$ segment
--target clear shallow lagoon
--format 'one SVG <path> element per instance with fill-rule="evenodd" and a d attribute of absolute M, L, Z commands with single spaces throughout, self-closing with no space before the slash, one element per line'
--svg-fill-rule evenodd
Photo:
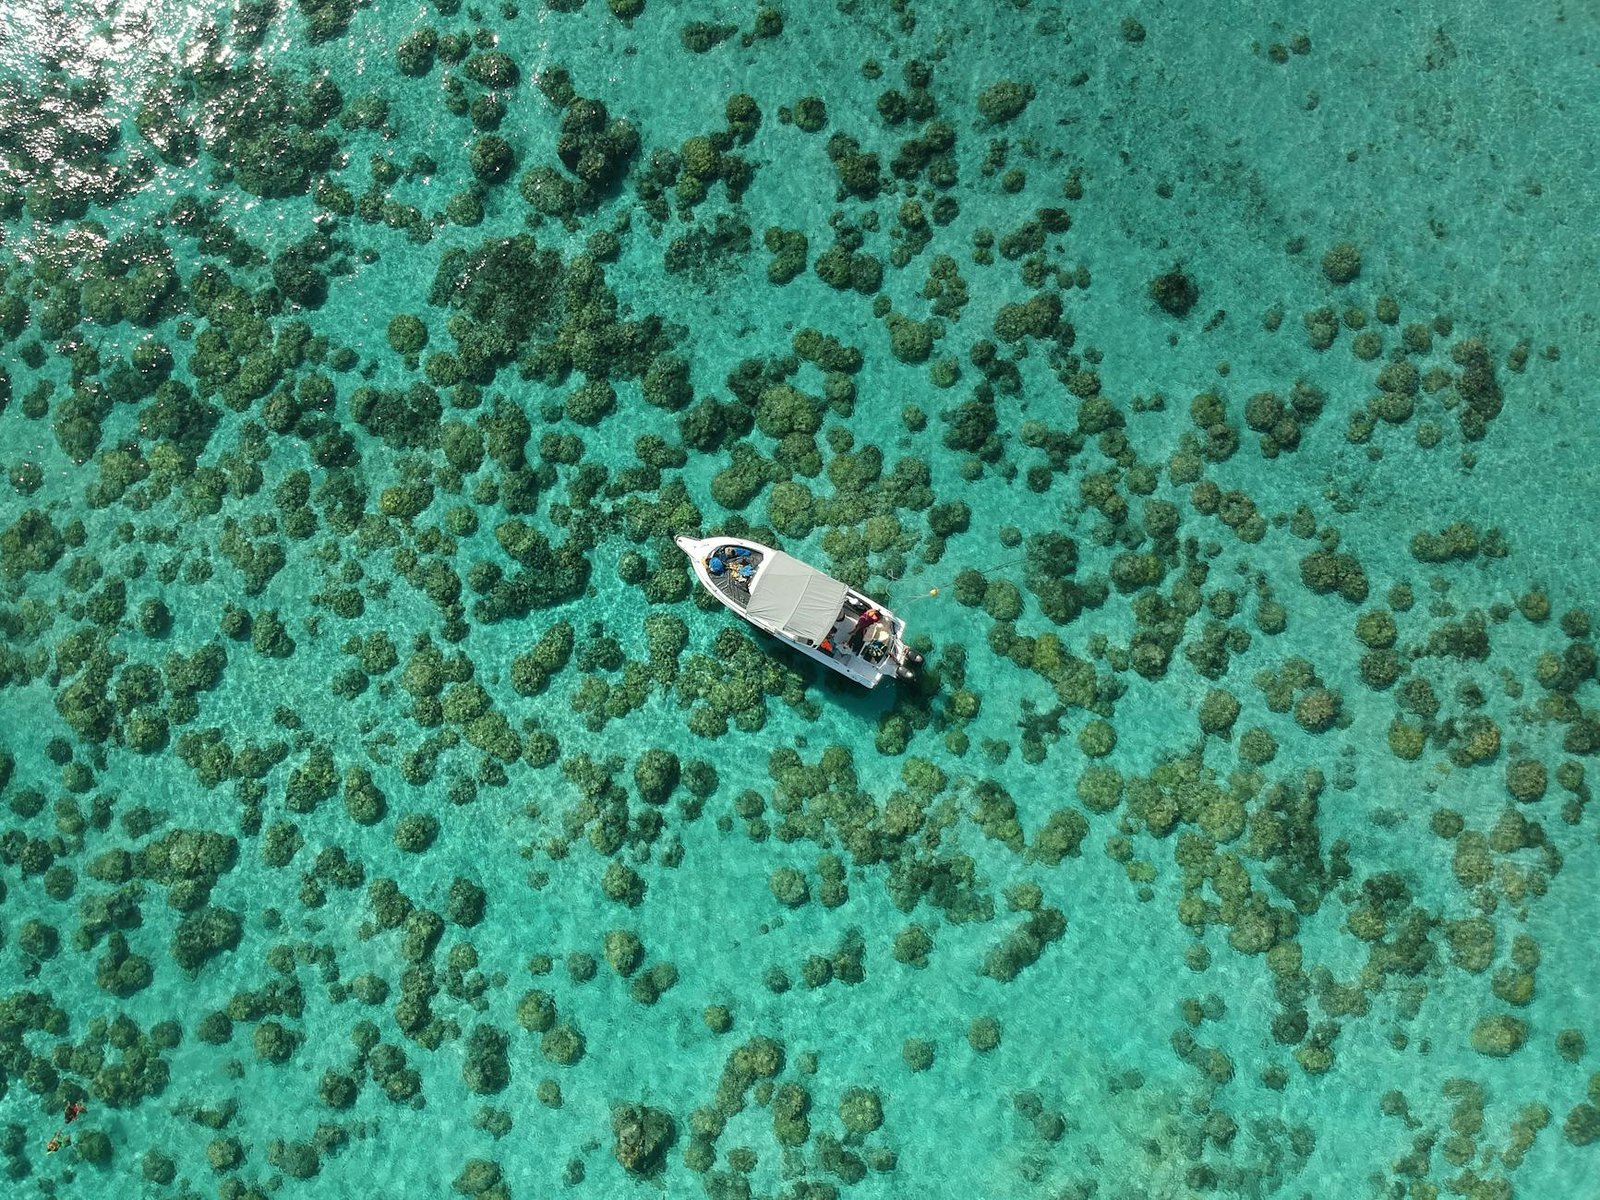
<path fill-rule="evenodd" d="M 1344 1197 L 1576 1197 L 1600 1170 L 1593 763 L 1600 744 L 1593 642 L 1594 371 L 1592 13 L 1325 7 L 1280 25 L 1245 3 L 1090 12 L 1049 5 L 670 6 L 657 0 L 355 8 L 10 4 L 0 48 L 0 705 L 0 1132 L 9 1195 L 611 1196 Z M 832 685 L 694 596 L 672 533 L 751 533 L 885 597 L 928 643 L 924 680 L 870 695 Z"/>

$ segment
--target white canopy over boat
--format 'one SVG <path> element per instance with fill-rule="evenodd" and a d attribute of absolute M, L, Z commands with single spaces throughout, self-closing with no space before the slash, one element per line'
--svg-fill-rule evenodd
<path fill-rule="evenodd" d="M 769 622 L 789 636 L 815 644 L 819 643 L 833 631 L 849 589 L 845 584 L 784 553 L 775 551 L 763 566 L 751 589 L 746 611 L 750 617 Z"/>

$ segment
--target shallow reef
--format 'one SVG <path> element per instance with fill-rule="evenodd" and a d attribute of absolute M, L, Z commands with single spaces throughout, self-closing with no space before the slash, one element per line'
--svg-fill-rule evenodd
<path fill-rule="evenodd" d="M 1366 213 L 1279 238 L 1264 285 L 1242 290 L 1193 224 L 1135 231 L 1131 199 L 1174 208 L 1188 167 L 1096 134 L 1176 29 L 1152 16 L 1074 21 L 1019 1 L 992 21 L 1046 49 L 961 51 L 963 13 L 913 5 L 678 10 L 657 0 L 438 1 L 401 15 L 347 0 L 253 0 L 194 17 L 164 50 L 121 16 L 93 34 L 130 55 L 126 78 L 90 50 L 91 20 L 2 89 L 24 112 L 0 137 L 0 1087 L 0 1171 L 43 1195 L 90 1195 L 136 1170 L 151 1194 L 243 1200 L 412 1179 L 484 1199 L 649 1186 L 806 1200 L 995 1187 L 1013 1195 L 1545 1196 L 1592 1176 L 1600 1126 L 1589 955 L 1562 916 L 1573 868 L 1595 869 L 1591 766 L 1600 749 L 1592 555 L 1565 564 L 1523 549 L 1540 521 L 1589 501 L 1550 490 L 1483 499 L 1472 488 L 1545 441 L 1561 346 L 1532 351 L 1521 314 L 1465 310 L 1409 271 Z M 928 670 L 867 697 L 760 638 L 697 587 L 673 536 L 711 534 L 781 545 L 899 609 Z M 1249 73 L 1321 69 L 1321 37 L 1252 46 Z M 1227 168 L 1259 222 L 1276 221 L 1251 170 Z"/>

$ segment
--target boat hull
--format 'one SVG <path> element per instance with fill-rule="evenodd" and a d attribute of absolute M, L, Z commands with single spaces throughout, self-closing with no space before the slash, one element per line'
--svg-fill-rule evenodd
<path fill-rule="evenodd" d="M 722 537 L 695 539 L 680 535 L 674 541 L 690 560 L 699 583 L 731 611 L 796 652 L 870 690 L 886 679 L 912 679 L 922 660 L 904 641 L 905 623 L 881 603 L 843 584 L 845 599 L 829 633 L 816 643 L 793 636 L 781 626 L 750 613 L 740 601 L 741 585 L 729 583 L 729 572 L 714 579 L 709 562 L 714 550 L 728 546 L 747 548 L 758 565 L 752 569 L 747 591 L 759 593 L 767 565 L 780 552 L 749 539 Z M 877 662 L 847 646 L 857 612 L 875 608 L 879 614 L 880 640 L 887 642 Z"/>

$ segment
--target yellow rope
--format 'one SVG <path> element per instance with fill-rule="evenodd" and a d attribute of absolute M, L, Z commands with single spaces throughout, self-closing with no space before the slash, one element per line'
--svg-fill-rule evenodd
<path fill-rule="evenodd" d="M 1026 555 L 1007 560 L 979 571 L 978 574 L 985 577 L 1002 569 L 1026 562 Z M 936 586 L 929 589 L 929 591 L 906 602 L 906 606 L 924 599 L 937 597 L 942 589 Z"/>

